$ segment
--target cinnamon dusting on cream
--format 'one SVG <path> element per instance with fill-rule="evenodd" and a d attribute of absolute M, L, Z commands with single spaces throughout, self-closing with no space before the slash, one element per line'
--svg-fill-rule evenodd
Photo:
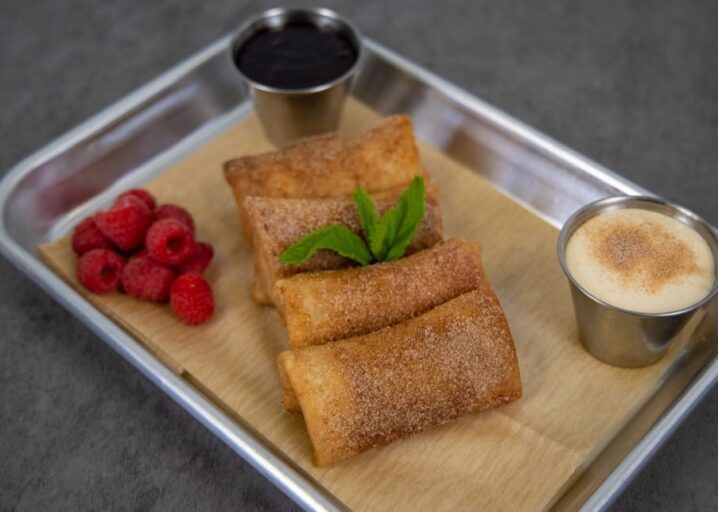
<path fill-rule="evenodd" d="M 622 221 L 610 223 L 603 223 L 587 227 L 586 233 L 589 239 L 593 255 L 602 265 L 616 273 L 625 285 L 639 286 L 651 293 L 656 293 L 667 284 L 679 280 L 684 276 L 701 273 L 697 263 L 695 253 L 687 243 L 679 239 L 662 225 L 650 220 L 646 220 L 638 224 Z"/>
<path fill-rule="evenodd" d="M 588 220 L 571 235 L 566 247 L 566 263 L 570 273 L 582 287 L 596 297 L 612 305 L 632 311 L 648 313 L 658 313 L 676 311 L 697 303 L 709 293 L 715 281 L 715 264 L 712 252 L 705 239 L 691 227 L 667 215 L 638 208 L 628 208 L 602 213 Z"/>

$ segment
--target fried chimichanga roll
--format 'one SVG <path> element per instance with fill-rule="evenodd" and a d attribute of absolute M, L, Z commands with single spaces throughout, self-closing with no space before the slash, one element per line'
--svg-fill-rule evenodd
<path fill-rule="evenodd" d="M 369 193 L 394 189 L 402 189 L 409 185 L 414 176 L 423 173 L 410 119 L 407 115 L 397 115 L 389 118 L 375 128 L 355 136 L 341 136 L 333 134 L 306 139 L 279 151 L 234 159 L 223 164 L 225 177 L 233 191 L 239 208 L 243 230 L 247 239 L 251 241 L 251 231 L 247 223 L 243 202 L 246 197 L 255 196 L 294 198 L 350 196 L 357 187 L 363 187 Z"/>
<path fill-rule="evenodd" d="M 318 344 L 368 333 L 423 313 L 451 299 L 481 286 L 487 279 L 482 266 L 479 243 L 454 238 L 437 244 L 432 247 L 394 261 L 342 270 L 306 273 L 280 280 L 275 285 L 276 306 L 284 321 L 292 348 Z"/>
<path fill-rule="evenodd" d="M 314 464 L 323 466 L 334 463 L 366 450 L 447 422 L 461 416 L 500 405 L 520 398 L 522 391 L 518 362 L 512 337 L 500 305 L 488 283 L 481 288 L 457 297 L 420 316 L 370 334 L 323 345 L 291 350 L 279 354 L 278 362 L 284 395 L 285 408 L 302 411 L 314 452 Z"/>
<path fill-rule="evenodd" d="M 279 279 L 304 272 L 344 268 L 353 265 L 352 261 L 328 250 L 319 251 L 300 265 L 287 265 L 280 262 L 279 257 L 290 245 L 316 229 L 334 223 L 344 224 L 357 234 L 361 234 L 361 226 L 356 207 L 352 199 L 346 198 L 316 199 L 291 199 L 256 197 L 249 197 L 243 202 L 253 234 L 253 243 L 255 250 L 255 273 L 252 291 L 254 299 L 261 304 L 276 302 L 273 292 L 274 283 Z M 414 239 L 407 249 L 408 254 L 430 247 L 442 239 L 442 224 L 440 208 L 435 193 L 427 193 L 424 219 L 418 228 Z M 378 211 L 382 212 L 396 203 L 380 200 L 377 204 Z"/>

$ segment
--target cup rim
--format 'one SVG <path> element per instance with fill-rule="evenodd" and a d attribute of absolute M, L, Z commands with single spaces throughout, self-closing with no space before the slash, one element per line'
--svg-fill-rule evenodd
<path fill-rule="evenodd" d="M 558 260 L 562 270 L 571 284 L 589 299 L 601 306 L 619 313 L 639 318 L 666 318 L 679 316 L 694 312 L 710 301 L 718 292 L 718 236 L 710 224 L 697 214 L 679 205 L 658 197 L 641 195 L 621 195 L 603 198 L 583 206 L 573 213 L 566 221 L 560 231 L 557 243 Z M 571 236 L 579 227 L 592 218 L 602 213 L 629 208 L 635 208 L 662 213 L 649 206 L 659 207 L 664 210 L 672 211 L 675 215 L 671 217 L 693 229 L 707 242 L 712 254 L 714 265 L 714 282 L 708 293 L 699 301 L 678 310 L 654 313 L 640 312 L 619 307 L 600 299 L 580 285 L 568 268 L 566 261 L 566 246 Z M 696 225 L 702 227 L 702 230 L 695 229 Z"/>
<path fill-rule="evenodd" d="M 233 67 L 253 88 L 266 92 L 293 95 L 311 94 L 329 89 L 354 75 L 363 60 L 365 52 L 361 33 L 353 23 L 333 10 L 326 8 L 292 8 L 278 7 L 266 10 L 250 18 L 239 27 L 232 38 L 229 46 Z M 329 19 L 343 27 L 346 34 L 354 45 L 357 53 L 355 61 L 349 69 L 341 75 L 329 81 L 310 87 L 294 89 L 269 86 L 256 81 L 247 76 L 233 60 L 237 49 L 259 31 L 271 27 L 281 26 L 294 19 L 305 19 L 310 22 L 317 17 Z M 268 23 L 271 19 L 279 18 L 280 22 L 273 25 Z"/>

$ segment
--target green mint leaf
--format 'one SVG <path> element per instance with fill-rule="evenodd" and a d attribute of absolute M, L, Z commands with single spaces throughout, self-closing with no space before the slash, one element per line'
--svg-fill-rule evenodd
<path fill-rule="evenodd" d="M 425 208 L 424 198 L 425 194 L 423 177 L 417 176 L 399 198 L 397 205 L 386 211 L 379 218 L 375 206 L 366 191 L 359 187 L 355 192 L 354 197 L 360 220 L 368 245 L 345 225 L 333 224 L 318 229 L 297 241 L 284 251 L 279 258 L 282 263 L 294 265 L 298 265 L 307 260 L 318 250 L 332 250 L 363 265 L 368 265 L 373 259 L 377 261 L 391 261 L 401 257 L 412 240 L 423 217 Z"/>
<path fill-rule="evenodd" d="M 357 188 L 353 196 L 357 209 L 365 237 L 368 243 L 369 249 L 375 259 L 379 260 L 383 251 L 383 246 L 385 239 L 385 230 L 382 225 L 378 225 L 378 217 L 375 206 L 370 197 L 362 187 Z"/>
<path fill-rule="evenodd" d="M 375 243 L 371 247 L 372 253 L 376 261 L 384 261 L 384 254 L 387 250 L 389 241 L 388 239 L 387 226 L 386 222 L 382 222 L 381 217 L 377 221 L 375 229 Z"/>
<path fill-rule="evenodd" d="M 332 250 L 363 265 L 367 265 L 371 262 L 372 258 L 363 240 L 346 226 L 342 224 L 331 224 L 318 229 L 298 240 L 285 250 L 280 256 L 280 261 L 285 264 L 298 265 L 310 258 L 316 251 L 324 249 Z"/>
<path fill-rule="evenodd" d="M 424 215 L 425 207 L 425 192 L 424 181 L 422 177 L 416 176 L 406 191 L 402 193 L 396 206 L 383 214 L 377 224 L 383 225 L 386 230 L 386 242 L 381 258 L 376 258 L 382 261 L 389 261 L 401 258 L 414 237 Z"/>

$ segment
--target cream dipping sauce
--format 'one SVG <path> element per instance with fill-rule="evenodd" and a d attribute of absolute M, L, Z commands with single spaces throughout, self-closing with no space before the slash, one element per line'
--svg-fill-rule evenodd
<path fill-rule="evenodd" d="M 575 280 L 587 291 L 602 301 L 626 310 L 643 313 L 660 313 L 676 311 L 695 304 L 709 293 L 714 283 L 714 260 L 710 249 L 703 237 L 690 227 L 666 215 L 638 208 L 628 208 L 602 213 L 588 220 L 572 234 L 566 247 L 566 265 Z"/>

